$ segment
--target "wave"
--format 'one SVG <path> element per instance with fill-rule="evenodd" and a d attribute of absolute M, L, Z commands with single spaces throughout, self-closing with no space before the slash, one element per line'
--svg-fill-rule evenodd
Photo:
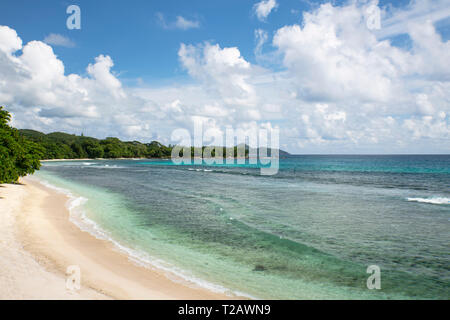
<path fill-rule="evenodd" d="M 119 251 L 123 253 L 133 262 L 140 266 L 150 269 L 162 270 L 168 278 L 172 281 L 180 283 L 180 278 L 186 282 L 193 284 L 205 289 L 215 292 L 225 294 L 229 296 L 236 296 L 245 297 L 256 300 L 258 298 L 243 292 L 232 290 L 217 284 L 201 279 L 189 274 L 184 270 L 162 260 L 151 256 L 144 252 L 132 249 L 122 244 L 113 238 L 94 221 L 87 217 L 84 206 L 89 200 L 83 197 L 74 195 L 73 193 L 66 189 L 55 186 L 41 178 L 36 180 L 43 185 L 67 196 L 69 199 L 66 206 L 69 211 L 69 221 L 75 224 L 81 230 L 89 233 L 98 239 L 111 242 Z"/>
<path fill-rule="evenodd" d="M 61 164 L 58 164 L 57 166 L 61 166 L 73 168 L 91 168 L 110 169 L 125 169 L 130 167 L 113 164 L 103 164 L 92 162 L 65 162 Z M 56 166 L 55 164 L 42 163 L 44 167 L 47 167 Z"/>
<path fill-rule="evenodd" d="M 95 165 L 90 166 L 90 168 L 107 169 L 125 169 L 130 167 L 115 165 L 110 165 L 108 164 L 102 165 L 97 164 Z"/>
<path fill-rule="evenodd" d="M 408 201 L 415 202 L 433 204 L 450 204 L 450 198 L 440 197 L 434 197 L 430 198 L 407 198 Z"/>
<path fill-rule="evenodd" d="M 215 170 L 209 169 L 200 169 L 188 168 L 188 171 L 192 171 L 201 172 L 201 171 L 206 172 L 212 172 Z"/>

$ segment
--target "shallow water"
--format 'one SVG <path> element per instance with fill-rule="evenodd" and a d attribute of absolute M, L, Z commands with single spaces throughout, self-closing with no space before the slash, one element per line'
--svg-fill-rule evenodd
<path fill-rule="evenodd" d="M 78 161 L 45 163 L 38 176 L 54 185 L 71 191 L 75 202 L 78 196 L 88 200 L 82 207 L 73 202 L 73 220 L 98 236 L 110 238 L 140 261 L 175 271 L 184 277 L 215 290 L 229 290 L 260 298 L 288 299 L 305 298 L 350 298 L 373 299 L 398 298 L 449 298 L 450 278 L 449 250 L 450 236 L 450 156 L 300 156 L 281 160 L 279 173 L 274 176 L 261 176 L 256 166 L 201 166 L 173 165 L 170 161 L 154 160 Z M 368 265 L 378 265 L 381 269 L 381 290 L 367 290 Z"/>

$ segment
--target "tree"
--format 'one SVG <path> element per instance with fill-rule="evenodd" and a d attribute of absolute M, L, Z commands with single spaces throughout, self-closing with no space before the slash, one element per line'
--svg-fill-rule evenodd
<path fill-rule="evenodd" d="M 76 158 L 85 158 L 87 157 L 87 153 L 84 150 L 82 146 L 79 142 L 73 142 L 70 147 L 76 156 Z"/>
<path fill-rule="evenodd" d="M 11 116 L 9 112 L 5 110 L 0 105 L 0 183 L 12 183 L 17 182 L 18 178 L 33 173 L 40 168 L 40 163 L 39 159 L 43 156 L 43 148 L 39 145 L 25 138 L 19 134 L 18 130 L 9 126 L 9 121 L 11 120 Z"/>
<path fill-rule="evenodd" d="M 41 159 L 56 159 L 105 158 L 141 158 L 145 157 L 156 158 L 170 157 L 173 146 L 166 146 L 156 141 L 149 143 L 142 143 L 138 141 L 122 141 L 117 138 L 110 137 L 102 140 L 96 138 L 84 136 L 78 136 L 61 132 L 56 132 L 45 134 L 37 131 L 26 129 L 19 130 L 19 133 L 23 137 L 36 143 L 43 148 L 43 155 Z"/>

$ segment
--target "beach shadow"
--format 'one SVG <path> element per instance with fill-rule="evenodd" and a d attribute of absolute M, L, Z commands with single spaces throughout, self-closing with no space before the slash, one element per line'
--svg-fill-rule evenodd
<path fill-rule="evenodd" d="M 2 184 L 1 183 L 0 188 L 3 188 L 7 186 L 8 185 L 14 185 L 25 186 L 25 184 L 18 182 L 14 183 Z M 3 199 L 5 198 L 0 196 L 0 200 Z"/>
<path fill-rule="evenodd" d="M 20 182 L 16 182 L 14 183 L 8 183 L 0 184 L 0 188 L 3 188 L 7 186 L 8 185 L 15 185 L 24 186 L 26 185 Z"/>
<path fill-rule="evenodd" d="M 22 186 L 26 185 L 20 182 L 15 182 L 13 183 L 5 183 L 0 185 L 0 188 L 3 188 L 9 185 L 18 185 Z"/>

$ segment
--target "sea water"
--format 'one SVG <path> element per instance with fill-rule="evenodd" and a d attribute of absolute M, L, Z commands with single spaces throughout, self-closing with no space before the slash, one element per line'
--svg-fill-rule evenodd
<path fill-rule="evenodd" d="M 280 160 L 280 170 L 276 176 L 261 176 L 258 168 L 253 165 L 175 165 L 169 160 L 107 160 L 46 162 L 37 175 L 42 181 L 70 194 L 71 221 L 99 238 L 108 239 L 137 263 L 166 270 L 169 277 L 221 292 L 265 299 L 388 299 L 403 298 L 450 299 L 450 159 L 449 155 L 399 156 L 296 156 Z M 381 271 L 381 290 L 368 290 L 366 282 L 370 275 L 366 271 L 369 265 L 379 266 Z"/>

